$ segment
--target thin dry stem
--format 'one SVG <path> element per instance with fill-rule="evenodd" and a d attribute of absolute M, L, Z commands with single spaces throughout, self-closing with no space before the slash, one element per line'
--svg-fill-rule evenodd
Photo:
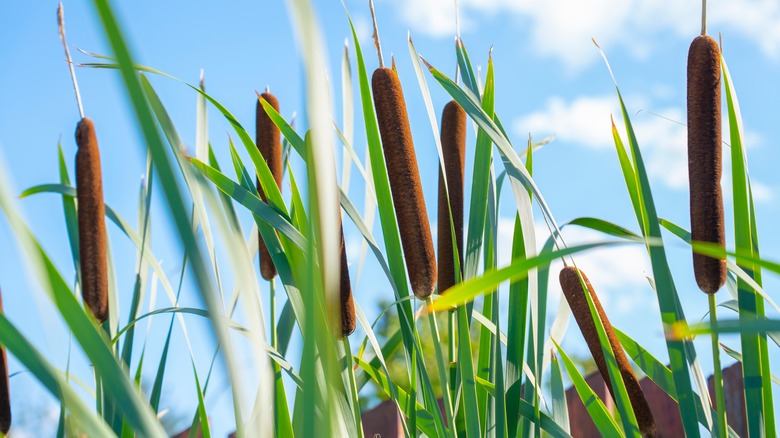
<path fill-rule="evenodd" d="M 66 57 L 66 61 L 68 65 L 74 89 L 79 112 L 81 118 L 84 119 L 84 111 L 79 89 L 73 64 L 66 40 L 64 18 L 64 11 L 62 1 L 60 1 L 58 6 L 57 13 L 59 35 L 62 42 Z"/>
<path fill-rule="evenodd" d="M 702 0 L 702 8 L 701 29 L 701 35 L 705 35 L 706 33 L 706 0 Z"/>
<path fill-rule="evenodd" d="M 460 28 L 459 13 L 458 0 L 454 0 L 455 12 L 455 18 L 456 36 L 459 40 L 460 38 Z"/>
<path fill-rule="evenodd" d="M 377 22 L 375 13 L 373 0 L 369 0 L 370 13 L 371 13 L 373 25 L 373 34 L 372 36 L 374 43 L 375 48 L 377 52 L 379 63 L 380 68 L 384 68 L 384 61 L 381 48 L 381 44 L 379 35 Z"/>

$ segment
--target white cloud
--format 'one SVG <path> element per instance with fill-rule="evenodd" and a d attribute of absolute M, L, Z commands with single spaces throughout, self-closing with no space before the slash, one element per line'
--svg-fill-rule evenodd
<path fill-rule="evenodd" d="M 519 26 L 528 23 L 529 43 L 541 55 L 557 58 L 571 69 L 581 68 L 597 60 L 598 55 L 591 45 L 591 38 L 595 38 L 603 48 L 621 46 L 637 57 L 646 56 L 653 48 L 654 37 L 663 34 L 670 34 L 690 39 L 700 31 L 700 1 L 628 0 L 459 0 L 462 31 L 478 30 L 480 20 L 507 13 L 515 17 Z M 752 40 L 768 57 L 780 58 L 780 4 L 774 0 L 730 0 L 709 3 L 708 12 L 708 25 L 712 36 L 721 30 L 726 35 L 740 36 Z M 452 0 L 402 0 L 395 3 L 402 17 L 414 31 L 440 37 L 452 37 L 455 33 L 454 7 Z"/>
<path fill-rule="evenodd" d="M 610 114 L 614 115 L 623 141 L 627 141 L 616 98 L 613 94 L 597 96 L 581 96 L 568 101 L 560 97 L 550 98 L 542 109 L 519 118 L 513 123 L 515 134 L 524 136 L 530 131 L 536 139 L 554 134 L 558 142 L 605 150 L 614 148 L 609 122 Z M 632 121 L 650 179 L 659 181 L 669 188 L 684 191 L 688 186 L 687 161 L 687 131 L 685 125 L 686 117 L 685 110 L 676 106 L 652 111 L 642 111 L 631 116 Z M 772 199 L 772 188 L 753 180 L 756 202 L 765 202 Z M 744 135 L 746 145 L 761 145 L 762 139 L 758 134 L 748 131 Z M 724 149 L 724 188 L 728 187 L 729 148 Z M 631 96 L 631 106 L 637 108 L 649 107 L 644 99 Z M 728 122 L 723 120 L 723 140 L 729 141 Z"/>
<path fill-rule="evenodd" d="M 544 109 L 519 118 L 514 124 L 515 132 L 531 132 L 534 136 L 539 138 L 552 134 L 556 135 L 556 141 L 579 145 L 595 149 L 614 149 L 614 144 L 610 128 L 610 115 L 614 115 L 623 139 L 627 139 L 623 133 L 616 96 L 611 94 L 602 96 L 582 96 L 568 102 L 559 97 L 550 98 Z M 668 187 L 680 189 L 687 187 L 686 129 L 678 122 L 686 120 L 683 111 L 678 108 L 667 108 L 659 111 L 658 115 L 645 112 L 633 116 L 632 121 L 646 164 L 649 175 L 655 179 L 659 179 Z"/>
<path fill-rule="evenodd" d="M 548 100 L 544 109 L 522 117 L 514 123 L 515 132 L 524 135 L 529 132 L 536 138 L 542 138 L 553 134 L 557 141 L 575 143 L 597 149 L 605 149 L 614 147 L 609 127 L 610 114 L 616 114 L 618 109 L 614 95 L 603 96 L 581 97 L 569 102 L 560 97 L 553 97 Z"/>
<path fill-rule="evenodd" d="M 652 272 L 644 246 L 628 244 L 594 249 L 573 255 L 578 267 L 586 274 L 596 290 L 603 305 L 608 312 L 629 312 L 638 309 L 642 306 L 653 306 L 655 302 L 646 278 Z M 567 245 L 571 246 L 608 240 L 606 236 L 593 230 L 577 227 L 567 227 L 562 233 Z M 508 242 L 499 246 L 499 266 L 505 266 L 510 262 L 511 246 L 515 219 L 501 218 L 499 222 L 499 242 Z M 551 263 L 548 290 L 550 301 L 548 309 L 556 309 L 562 293 L 558 279 L 558 275 L 563 266 L 559 259 Z M 550 235 L 542 219 L 537 219 L 536 223 L 537 245 L 540 250 Z"/>

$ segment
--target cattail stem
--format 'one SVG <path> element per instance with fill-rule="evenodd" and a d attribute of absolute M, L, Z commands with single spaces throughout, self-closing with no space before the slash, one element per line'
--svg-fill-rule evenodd
<path fill-rule="evenodd" d="M 372 36 L 377 54 L 380 68 L 384 68 L 384 62 L 381 48 L 381 44 L 379 35 L 377 22 L 375 13 L 373 0 L 369 0 L 370 13 L 372 18 L 373 32 Z"/>
<path fill-rule="evenodd" d="M 68 65 L 76 98 L 80 117 L 84 119 L 84 113 L 83 106 L 77 81 L 75 72 L 66 39 L 64 20 L 64 11 L 62 1 L 60 1 L 57 12 L 59 33 L 60 38 L 62 42 L 66 57 L 66 61 Z"/>
<path fill-rule="evenodd" d="M 565 267 L 560 271 L 559 280 L 564 294 L 595 362 L 614 400 L 614 390 L 610 380 L 606 362 L 594 320 L 585 293 L 589 294 L 606 333 L 624 383 L 641 432 L 643 436 L 655 436 L 656 426 L 651 412 L 635 374 L 629 363 L 613 329 L 602 307 L 593 287 L 585 275 L 575 267 Z M 583 289 L 580 276 L 586 289 Z"/>
<path fill-rule="evenodd" d="M 706 35 L 696 37 L 691 44 L 688 57 L 687 76 L 688 155 L 688 164 L 690 195 L 691 239 L 695 241 L 714 243 L 725 248 L 725 230 L 723 204 L 720 182 L 722 172 L 721 101 L 720 79 L 721 75 L 720 54 L 718 46 L 714 39 Z M 727 271 L 725 260 L 694 253 L 693 258 L 694 271 L 698 287 L 706 293 L 715 293 L 725 284 Z"/>
<path fill-rule="evenodd" d="M 269 281 L 270 296 L 269 299 L 270 303 L 269 307 L 270 319 L 270 329 L 271 345 L 273 348 L 277 348 L 277 342 L 276 317 L 275 290 L 275 282 L 273 279 Z"/>
<path fill-rule="evenodd" d="M 701 29 L 701 35 L 706 35 L 706 18 L 707 0 L 702 0 Z"/>
<path fill-rule="evenodd" d="M 106 249 L 105 209 L 103 195 L 101 170 L 99 150 L 93 122 L 88 118 L 84 118 L 77 124 L 76 137 L 78 148 L 76 156 L 76 171 L 78 206 L 78 219 L 81 277 L 81 285 L 84 302 L 98 321 L 102 323 L 108 318 L 108 275 Z"/>
<path fill-rule="evenodd" d="M 272 94 L 265 92 L 257 99 L 256 114 L 256 144 L 261 155 L 265 160 L 278 187 L 281 188 L 283 172 L 282 157 L 281 135 L 279 130 L 264 110 L 260 99 L 264 99 L 279 113 L 279 102 Z M 261 235 L 258 234 L 259 254 L 259 262 L 262 277 L 266 280 L 270 281 L 276 276 L 277 272 L 267 247 Z M 257 188 L 262 200 L 266 203 L 266 196 L 258 180 Z"/>
<path fill-rule="evenodd" d="M 9 374 L 5 347 L 0 346 L 0 431 L 5 435 L 7 435 L 10 429 L 12 418 L 10 399 Z M 0 295 L 0 314 L 4 314 L 2 302 L 2 298 Z"/>
<path fill-rule="evenodd" d="M 375 106 L 395 211 L 397 216 L 404 255 L 412 289 L 418 298 L 425 299 L 433 292 L 436 281 L 436 263 L 432 240 L 408 118 L 400 81 L 393 70 L 386 68 L 375 69 L 372 79 L 372 86 Z"/>
<path fill-rule="evenodd" d="M 713 330 L 711 335 L 714 371 L 714 384 L 716 399 L 717 420 L 719 436 L 727 436 L 727 420 L 725 408 L 725 400 L 720 359 L 719 338 L 717 331 Z M 717 327 L 716 301 L 714 294 L 708 294 L 710 321 L 710 326 L 714 329 Z"/>
<path fill-rule="evenodd" d="M 443 110 L 441 128 L 441 138 L 444 167 L 439 172 L 438 223 L 438 290 L 440 294 L 456 284 L 458 275 L 455 265 L 456 248 L 461 273 L 463 262 L 463 185 L 465 166 L 466 112 L 453 100 L 448 103 Z M 456 246 L 453 248 L 453 230 Z"/>

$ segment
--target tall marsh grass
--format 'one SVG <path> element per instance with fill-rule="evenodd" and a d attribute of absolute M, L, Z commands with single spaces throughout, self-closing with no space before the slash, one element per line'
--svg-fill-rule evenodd
<path fill-rule="evenodd" d="M 139 202 L 138 229 L 106 203 L 104 216 L 138 249 L 131 309 L 108 308 L 104 325 L 99 311 L 88 311 L 75 293 L 89 285 L 68 285 L 72 272 L 60 272 L 19 213 L 19 203 L 0 170 L 0 208 L 19 241 L 21 253 L 93 367 L 94 383 L 86 397 L 64 371 L 68 364 L 54 363 L 0 312 L 0 343 L 62 404 L 58 437 L 77 431 L 88 436 L 167 436 L 160 419 L 163 382 L 171 373 L 193 373 L 198 409 L 189 413 L 192 427 L 211 437 L 210 421 L 235 425 L 238 436 L 363 436 L 361 409 L 369 382 L 397 406 L 405 436 L 569 436 L 564 373 L 584 401 L 595 396 L 547 320 L 549 264 L 560 258 L 573 266 L 581 252 L 613 245 L 637 245 L 645 249 L 652 266 L 651 280 L 663 324 L 666 352 L 651 352 L 609 323 L 593 291 L 581 295 L 576 320 L 589 321 L 588 339 L 615 400 L 615 416 L 601 403 L 587 403 L 589 415 L 604 436 L 652 436 L 652 421 L 646 409 L 626 356 L 678 404 L 687 436 L 728 435 L 723 409 L 713 410 L 698 355 L 721 354 L 716 341 L 712 352 L 697 350 L 692 337 L 736 332 L 740 338 L 750 436 L 776 436 L 769 347 L 777 343 L 780 321 L 765 318 L 765 303 L 774 304 L 762 287 L 763 273 L 780 274 L 780 264 L 762 259 L 737 96 L 725 60 L 719 57 L 727 107 L 732 167 L 733 247 L 708 243 L 658 215 L 638 138 L 615 81 L 622 130 L 611 124 L 617 161 L 624 180 L 637 223 L 619 225 L 590 217 L 559 223 L 533 179 L 533 156 L 539 145 L 528 139 L 513 143 L 494 109 L 497 92 L 491 55 L 483 78 L 478 78 L 463 40 L 454 45 L 460 77 L 450 78 L 419 56 L 410 37 L 407 48 L 419 82 L 404 84 L 405 93 L 422 93 L 440 163 L 417 163 L 397 75 L 392 69 L 377 69 L 372 88 L 367 71 L 374 65 L 365 56 L 350 20 L 353 49 L 343 52 L 344 124 L 336 127 L 322 35 L 308 0 L 288 1 L 305 72 L 305 129 L 296 130 L 266 93 L 257 102 L 258 143 L 267 137 L 277 149 L 272 158 L 250 135 L 251 121 L 240 121 L 202 86 L 182 82 L 199 99 L 196 153 L 190 156 L 151 80 L 180 81 L 170 75 L 135 63 L 110 1 L 92 0 L 111 55 L 97 55 L 85 66 L 118 71 L 146 148 L 149 163 Z M 667 258 L 666 239 L 686 241 L 698 255 L 724 260 L 735 285 L 737 318 L 712 318 L 704 324 L 685 314 Z M 226 388 L 232 398 L 233 418 L 213 418 L 204 397 L 215 385 L 211 370 L 198 374 L 192 355 L 192 369 L 170 369 L 167 357 L 175 324 L 186 334 L 190 318 L 206 318 L 219 346 L 213 357 L 224 364 Z M 191 275 L 202 307 L 182 307 L 174 283 L 152 252 L 148 227 L 153 195 L 162 199 L 184 262 L 180 276 Z M 22 198 L 51 192 L 60 195 L 75 267 L 79 252 L 79 208 L 89 207 L 71 181 L 66 158 L 59 152 L 60 175 L 22 192 Z M 387 311 L 397 317 L 398 325 L 382 344 L 359 304 L 361 289 L 367 283 L 388 285 L 393 292 Z M 440 172 L 439 223 L 440 255 L 439 266 L 447 265 L 447 294 L 435 287 L 437 267 L 418 172 L 435 172 Z M 384 277 L 349 283 L 341 219 L 360 231 L 363 246 L 357 276 L 366 257 L 375 258 Z M 133 342 L 139 321 L 170 313 L 168 331 L 152 335 L 166 340 L 160 357 L 145 355 Z M 231 124 L 230 163 L 219 163 L 208 137 L 207 110 Z M 517 207 L 512 242 L 498 240 L 499 195 L 507 187 Z M 449 93 L 453 120 L 439 131 L 438 112 L 429 91 L 429 82 Z M 586 227 L 604 235 L 600 242 L 571 246 L 560 237 L 563 227 Z M 145 313 L 140 306 L 144 289 L 157 281 L 171 304 Z M 461 111 L 477 129 L 470 169 L 464 169 L 460 141 L 466 136 Z M 538 208 L 550 233 L 546 244 L 537 248 L 533 208 Z M 360 161 L 352 143 L 355 129 L 366 132 L 366 162 Z M 362 214 L 350 195 L 349 180 L 366 188 Z M 387 369 L 390 358 L 403 359 L 402 383 Z M 511 247 L 512 263 L 498 267 L 498 247 Z M 335 157 L 342 148 L 346 163 L 339 186 Z M 141 391 L 141 374 L 153 374 L 151 390 Z M 270 281 L 270 295 L 254 261 L 260 246 L 262 277 Z M 508 284 L 508 308 L 496 295 Z M 243 230 L 240 217 L 253 218 L 252 230 Z M 111 288 L 107 305 L 116 305 L 118 288 Z M 290 190 L 282 196 L 280 181 L 284 171 Z M 569 276 L 566 287 L 581 289 L 578 278 Z M 463 177 L 470 179 L 471 193 L 463 193 Z M 376 210 L 380 224 L 378 236 L 372 232 Z M 283 309 L 275 308 L 276 295 L 286 298 Z M 300 357 L 288 348 L 295 341 L 301 345 Z M 302 164 L 300 174 L 293 173 L 290 161 Z M 351 123 L 357 107 L 363 123 Z M 214 247 L 231 248 L 223 258 Z M 359 94 L 353 103 L 353 79 Z M 655 357 L 668 356 L 668 366 Z"/>

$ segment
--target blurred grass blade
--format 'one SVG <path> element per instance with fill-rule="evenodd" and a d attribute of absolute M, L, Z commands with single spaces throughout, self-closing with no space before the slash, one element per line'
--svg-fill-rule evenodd
<path fill-rule="evenodd" d="M 0 179 L 0 208 L 4 213 L 25 254 L 30 268 L 40 282 L 93 365 L 97 374 L 101 377 L 104 392 L 132 426 L 141 433 L 153 437 L 165 436 L 162 428 L 148 404 L 144 401 L 124 370 L 117 361 L 112 351 L 95 322 L 86 313 L 46 253 L 23 222 L 4 181 Z"/>
<path fill-rule="evenodd" d="M 152 157 L 178 236 L 190 260 L 198 291 L 209 309 L 217 310 L 213 285 L 210 278 L 198 244 L 190 225 L 183 194 L 156 126 L 148 103 L 145 98 L 131 55 L 120 30 L 112 9 L 107 0 L 93 0 L 94 4 L 103 27 L 104 32 L 118 62 L 121 74 L 129 99 L 132 104 L 138 123 Z M 232 392 L 238 437 L 243 436 L 240 392 L 242 389 L 235 380 L 239 373 L 230 351 L 223 349 L 223 354 L 232 383 Z M 212 326 L 218 339 L 223 340 L 227 336 L 226 329 L 214 322 Z"/>
<path fill-rule="evenodd" d="M 354 107 L 352 85 L 352 75 L 349 56 L 348 43 L 348 39 L 345 40 L 344 54 L 342 58 L 341 79 L 342 77 L 342 131 L 348 144 L 352 144 L 354 139 Z M 345 192 L 349 192 L 350 174 L 352 160 L 350 156 L 344 149 L 342 160 L 342 180 L 341 184 L 342 188 Z"/>
<path fill-rule="evenodd" d="M 72 421 L 77 425 L 78 429 L 90 436 L 115 436 L 109 426 L 89 407 L 85 404 L 81 397 L 68 383 L 62 376 L 47 360 L 4 315 L 0 314 L 0 343 L 28 370 L 34 375 L 38 382 L 56 398 L 68 412 L 67 420 Z"/>

